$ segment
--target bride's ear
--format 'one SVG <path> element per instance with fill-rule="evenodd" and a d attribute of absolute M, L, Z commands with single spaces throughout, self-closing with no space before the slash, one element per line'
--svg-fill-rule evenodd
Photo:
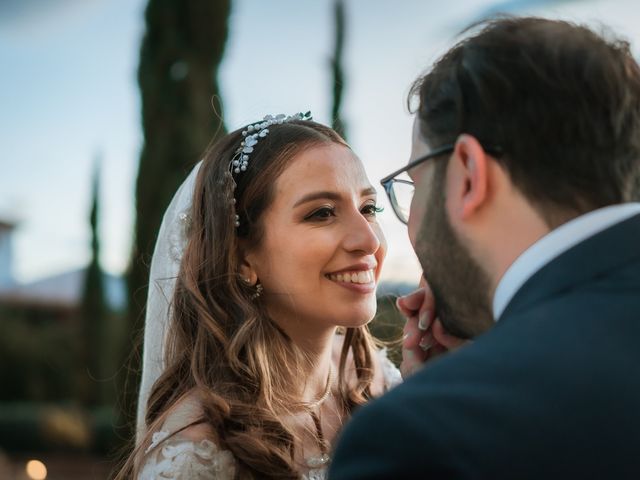
<path fill-rule="evenodd" d="M 254 254 L 241 246 L 240 253 L 239 257 L 240 257 L 239 271 L 241 276 L 247 283 L 249 285 L 254 286 L 258 281 L 258 277 L 257 272 L 254 265 Z"/>

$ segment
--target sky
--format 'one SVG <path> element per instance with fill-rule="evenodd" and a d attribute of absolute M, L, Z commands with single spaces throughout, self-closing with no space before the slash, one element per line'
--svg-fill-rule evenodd
<path fill-rule="evenodd" d="M 144 26 L 145 0 L 1 0 L 0 13 L 0 219 L 16 220 L 13 272 L 18 282 L 27 282 L 83 266 L 90 259 L 88 223 L 92 167 L 99 158 L 101 165 L 101 266 L 110 273 L 121 274 L 127 267 L 132 236 L 134 185 L 142 139 L 136 70 Z M 640 4 L 635 0 L 449 0 L 346 0 L 347 26 L 344 63 L 345 77 L 343 116 L 347 124 L 349 142 L 363 162 L 373 184 L 379 186 L 379 179 L 408 161 L 412 118 L 406 107 L 406 97 L 413 80 L 456 41 L 456 34 L 471 22 L 491 13 L 504 12 L 568 19 L 598 27 L 603 24 L 630 41 L 637 58 L 640 41 Z M 311 110 L 318 121 L 329 124 L 332 85 L 329 64 L 333 41 L 332 0 L 233 0 L 227 47 L 219 76 L 227 128 L 233 129 L 263 117 L 267 113 L 288 113 Z M 421 273 L 402 224 L 396 219 L 380 188 L 379 201 L 386 209 L 379 218 L 390 244 L 382 280 L 415 282 Z"/>

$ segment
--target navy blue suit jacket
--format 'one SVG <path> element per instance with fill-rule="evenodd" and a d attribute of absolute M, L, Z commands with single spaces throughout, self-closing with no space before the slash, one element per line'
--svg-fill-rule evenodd
<path fill-rule="evenodd" d="M 358 411 L 341 436 L 330 472 L 331 480 L 416 478 L 437 479 L 640 479 L 640 214 L 615 225 L 575 246 L 536 272 L 515 295 L 495 327 L 471 344 L 428 365 L 402 385 Z"/>

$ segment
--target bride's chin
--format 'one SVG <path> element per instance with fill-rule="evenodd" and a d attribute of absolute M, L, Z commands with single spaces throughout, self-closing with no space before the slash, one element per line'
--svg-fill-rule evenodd
<path fill-rule="evenodd" d="M 350 315 L 344 316 L 340 319 L 335 322 L 335 325 L 339 327 L 350 328 L 355 328 L 364 326 L 370 323 L 375 317 L 376 309 L 368 310 L 369 311 L 356 312 L 352 311 Z"/>

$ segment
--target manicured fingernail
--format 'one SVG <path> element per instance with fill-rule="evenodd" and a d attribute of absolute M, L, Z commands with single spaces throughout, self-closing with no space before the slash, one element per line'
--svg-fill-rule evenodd
<path fill-rule="evenodd" d="M 426 352 L 427 351 L 435 344 L 427 337 L 425 337 L 420 341 L 419 345 L 422 350 Z"/>
<path fill-rule="evenodd" d="M 412 351 L 406 351 L 405 354 L 404 354 L 407 360 L 413 360 L 414 356 L 414 352 Z"/>
<path fill-rule="evenodd" d="M 428 329 L 429 325 L 430 317 L 429 319 L 430 315 L 429 311 L 425 311 L 420 314 L 418 325 L 418 328 L 422 331 L 424 331 Z"/>
<path fill-rule="evenodd" d="M 412 336 L 412 332 L 407 332 L 409 333 L 405 333 L 403 337 L 403 341 L 405 341 L 411 337 Z"/>

